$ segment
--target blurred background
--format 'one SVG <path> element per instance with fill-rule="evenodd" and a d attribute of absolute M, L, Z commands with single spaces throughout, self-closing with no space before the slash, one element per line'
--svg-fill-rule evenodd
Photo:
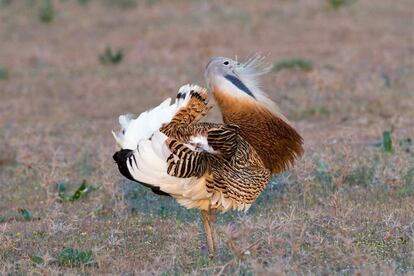
<path fill-rule="evenodd" d="M 206 273 L 337 273 L 414 272 L 413 225 L 414 168 L 412 139 L 414 132 L 414 1 L 360 0 L 197 1 L 131 0 L 0 0 L 0 273 L 34 272 L 45 273 Z M 210 58 L 221 55 L 243 60 L 256 53 L 262 53 L 273 66 L 272 73 L 262 77 L 262 87 L 304 136 L 306 154 L 293 170 L 274 178 L 248 214 L 230 213 L 220 217 L 221 251 L 218 260 L 208 260 L 204 238 L 197 212 L 185 210 L 170 199 L 154 196 L 143 188 L 122 178 L 116 169 L 111 157 L 117 148 L 110 132 L 117 127 L 117 115 L 130 112 L 137 114 L 176 94 L 179 87 L 190 82 L 204 86 L 204 68 Z M 221 120 L 216 107 L 209 120 Z"/>

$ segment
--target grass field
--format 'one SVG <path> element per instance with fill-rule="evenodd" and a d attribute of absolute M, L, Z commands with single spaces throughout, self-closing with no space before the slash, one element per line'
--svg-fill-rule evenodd
<path fill-rule="evenodd" d="M 0 0 L 0 275 L 84 274 L 259 274 L 378 274 L 414 273 L 414 147 L 411 140 L 414 136 L 414 3 L 410 0 L 391 1 L 385 0 L 203 1 L 111 0 Z M 175 94 L 179 86 L 190 81 L 204 86 L 203 69 L 209 58 L 219 55 L 243 58 L 257 52 L 267 54 L 269 62 L 274 62 L 274 72 L 263 78 L 263 87 L 305 138 L 305 155 L 292 170 L 274 178 L 247 214 L 232 212 L 219 216 L 220 251 L 217 259 L 210 260 L 206 251 L 206 242 L 198 212 L 184 209 L 169 198 L 155 196 L 143 188 L 121 177 L 111 156 L 117 149 L 110 130 L 117 128 L 117 115 L 129 112 L 138 113 Z M 220 116 L 216 108 L 208 120 L 218 120 Z"/>

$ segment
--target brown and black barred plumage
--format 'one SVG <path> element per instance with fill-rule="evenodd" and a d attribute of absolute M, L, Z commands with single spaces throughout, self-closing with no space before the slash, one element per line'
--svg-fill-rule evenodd
<path fill-rule="evenodd" d="M 264 189 L 271 175 L 280 173 L 294 165 L 295 161 L 303 155 L 303 139 L 288 120 L 282 115 L 274 102 L 270 100 L 257 84 L 257 76 L 269 72 L 269 67 L 264 66 L 263 58 L 256 56 L 243 63 L 223 57 L 214 58 L 207 65 L 205 75 L 208 88 L 214 96 L 223 116 L 223 123 L 199 122 L 210 110 L 207 90 L 195 85 L 186 85 L 181 87 L 174 105 L 168 99 L 152 110 L 143 113 L 133 120 L 128 116 L 120 116 L 121 132 L 113 135 L 122 149 L 113 156 L 122 174 L 128 178 L 150 187 L 155 193 L 170 195 L 185 207 L 201 209 L 202 219 L 207 235 L 209 251 L 213 256 L 217 248 L 214 231 L 215 212 L 232 209 L 247 210 Z"/>
<path fill-rule="evenodd" d="M 240 129 L 237 125 L 229 124 L 202 123 L 198 122 L 210 109 L 207 98 L 207 93 L 203 88 L 198 91 L 191 90 L 191 97 L 188 104 L 177 112 L 170 123 L 164 125 L 160 130 L 170 138 L 165 141 L 172 153 L 167 159 L 168 167 L 167 172 L 172 176 L 182 178 L 197 177 L 195 178 L 205 177 L 207 193 L 212 196 L 208 207 L 227 211 L 229 208 L 246 209 L 250 206 L 264 188 L 270 178 L 270 171 L 265 168 L 261 159 L 253 147 L 240 136 Z M 206 137 L 207 145 L 194 144 L 192 137 Z M 203 149 L 207 146 L 211 149 Z"/>

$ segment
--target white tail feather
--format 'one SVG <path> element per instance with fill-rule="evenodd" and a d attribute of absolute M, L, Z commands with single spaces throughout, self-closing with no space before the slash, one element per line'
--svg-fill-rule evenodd
<path fill-rule="evenodd" d="M 170 105 L 172 99 L 168 98 L 158 106 L 151 110 L 142 113 L 135 119 L 131 119 L 131 115 L 121 115 L 119 118 L 119 122 L 121 126 L 121 131 L 117 134 L 113 132 L 114 137 L 118 144 L 124 149 L 135 150 L 141 140 L 148 139 L 152 136 L 154 132 L 158 130 L 163 124 L 169 122 L 172 118 L 177 110 L 177 104 Z"/>

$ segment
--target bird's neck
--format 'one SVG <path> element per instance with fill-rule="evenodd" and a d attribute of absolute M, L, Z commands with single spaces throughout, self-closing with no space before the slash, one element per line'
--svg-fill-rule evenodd
<path fill-rule="evenodd" d="M 240 133 L 243 138 L 254 147 L 256 151 L 260 156 L 266 167 L 273 173 L 279 173 L 293 165 L 294 161 L 303 154 L 303 139 L 299 134 L 283 116 L 279 116 L 273 112 L 269 111 L 266 107 L 259 103 L 253 98 L 244 98 L 230 96 L 219 89 L 213 88 L 213 94 L 222 113 L 224 123 L 229 124 L 234 124 L 240 126 Z"/>

